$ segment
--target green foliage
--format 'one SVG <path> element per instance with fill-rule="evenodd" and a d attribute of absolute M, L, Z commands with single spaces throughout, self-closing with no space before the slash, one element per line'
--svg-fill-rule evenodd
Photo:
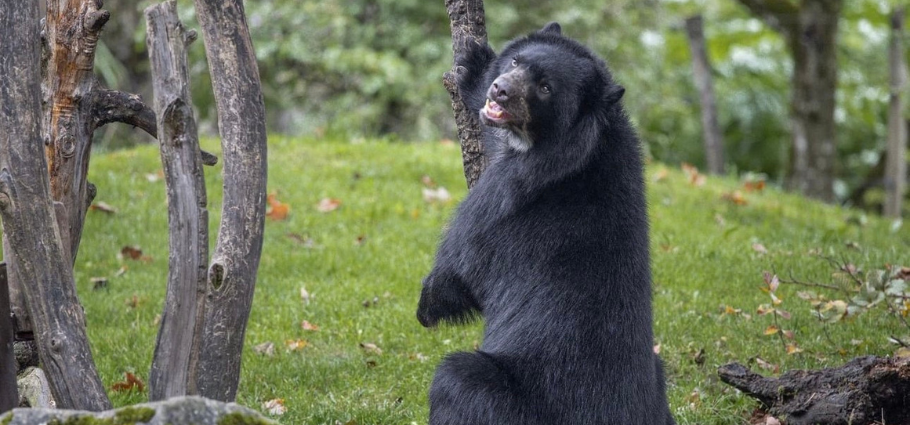
<path fill-rule="evenodd" d="M 649 155 L 662 162 L 704 164 L 699 98 L 693 84 L 688 42 L 682 28 L 685 17 L 698 13 L 703 15 L 729 169 L 762 173 L 780 184 L 790 165 L 789 111 L 791 58 L 782 38 L 734 0 L 611 1 L 537 2 L 521 0 L 509 2 L 485 2 L 490 43 L 499 50 L 508 39 L 537 29 L 550 20 L 562 22 L 565 33 L 589 45 L 607 60 L 620 83 L 627 87 L 625 104 L 647 144 Z M 436 140 L 456 136 L 449 101 L 440 78 L 452 65 L 450 29 L 443 2 L 384 0 L 318 1 L 270 0 L 245 3 L 260 69 L 270 129 L 287 134 L 326 135 L 355 138 L 379 136 L 404 140 Z M 840 86 L 837 101 L 838 196 L 843 200 L 863 182 L 882 156 L 886 135 L 888 16 L 899 0 L 845 0 L 839 39 Z M 214 128 L 215 115 L 202 42 L 189 48 L 194 100 L 205 130 Z M 109 54 L 100 50 L 98 72 L 109 82 L 123 81 L 123 71 Z M 191 2 L 181 2 L 181 16 L 190 28 L 198 28 Z M 133 40 L 105 40 L 131 43 L 138 49 L 144 49 L 144 25 Z M 142 8 L 151 2 L 144 0 L 134 6 Z M 145 78 L 142 69 L 133 78 Z"/>
<path fill-rule="evenodd" d="M 270 399 L 283 399 L 288 413 L 274 418 L 289 424 L 395 424 L 427 421 L 427 390 L 437 363 L 451 351 L 470 350 L 482 340 L 482 324 L 424 330 L 414 318 L 422 277 L 429 271 L 438 239 L 457 202 L 466 195 L 458 145 L 437 143 L 413 144 L 271 137 L 269 190 L 291 210 L 285 221 L 268 220 L 261 264 L 246 340 L 238 403 L 257 408 Z M 892 352 L 887 336 L 906 331 L 880 308 L 822 328 L 810 305 L 796 298 L 802 288 L 782 281 L 773 291 L 791 317 L 758 315 L 755 306 L 768 302 L 762 270 L 790 271 L 807 280 L 824 281 L 832 275 L 828 263 L 817 261 L 819 251 L 838 258 L 844 254 L 872 267 L 910 263 L 910 229 L 848 210 L 823 205 L 770 189 L 748 191 L 739 180 L 708 177 L 706 182 L 656 162 L 647 171 L 651 223 L 655 335 L 667 367 L 669 400 L 679 424 L 723 425 L 743 422 L 755 404 L 718 380 L 715 370 L 722 363 L 754 359 L 756 365 L 771 365 L 779 371 L 837 365 L 854 356 Z M 106 388 L 121 380 L 126 370 L 147 379 L 164 298 L 168 255 L 165 186 L 156 176 L 162 165 L 154 146 L 96 155 L 88 178 L 99 187 L 97 200 L 118 209 L 114 215 L 90 210 L 76 267 L 77 287 L 86 312 L 93 355 Z M 205 168 L 213 236 L 220 216 L 222 167 Z M 765 330 L 779 319 L 778 328 L 791 332 L 801 351 L 790 354 Z M 427 184 L 447 188 L 454 200 L 442 203 L 425 201 L 420 193 Z M 116 406 L 145 402 L 144 392 L 110 392 Z M 126 245 L 139 245 L 146 259 L 135 261 L 117 255 Z M 337 210 L 322 213 L 316 207 L 325 197 L 341 200 Z M 92 289 L 91 277 L 107 277 L 107 287 Z M 218 154 L 217 142 L 205 139 L 205 149 Z M 264 349 L 255 347 L 271 341 L 273 354 Z M 305 347 L 288 345 L 303 340 Z"/>

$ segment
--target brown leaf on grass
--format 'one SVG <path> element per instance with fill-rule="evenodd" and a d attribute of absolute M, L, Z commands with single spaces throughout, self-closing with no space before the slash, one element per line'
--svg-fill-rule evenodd
<path fill-rule="evenodd" d="M 129 372 L 124 372 L 125 380 L 123 381 L 114 383 L 111 387 L 112 391 L 119 392 L 129 392 L 135 390 L 138 392 L 143 392 L 145 388 L 145 384 L 133 374 Z"/>
<path fill-rule="evenodd" d="M 341 204 L 341 200 L 332 198 L 324 198 L 318 203 L 316 207 L 317 211 L 322 213 L 326 213 L 334 211 L 339 208 Z"/>
<path fill-rule="evenodd" d="M 89 209 L 93 211 L 97 211 L 109 214 L 113 214 L 117 213 L 117 209 L 104 202 L 98 202 L 90 205 Z"/>
<path fill-rule="evenodd" d="M 119 253 L 119 257 L 122 258 L 140 261 L 145 263 L 149 263 L 153 261 L 152 257 L 147 255 L 143 255 L 143 251 L 137 246 L 124 246 Z"/>
<path fill-rule="evenodd" d="M 764 189 L 766 184 L 764 180 L 760 180 L 756 181 L 749 181 L 745 182 L 743 189 L 747 192 L 762 192 Z"/>
<path fill-rule="evenodd" d="M 355 240 L 354 243 L 356 246 L 360 246 L 364 244 L 367 238 L 366 235 L 358 235 Z"/>
<path fill-rule="evenodd" d="M 720 198 L 724 200 L 740 206 L 747 205 L 748 203 L 743 194 L 743 193 L 737 190 L 727 193 L 723 194 Z"/>
<path fill-rule="evenodd" d="M 127 298 L 126 305 L 130 308 L 135 309 L 139 307 L 140 305 L 144 303 L 145 299 L 144 298 L 140 298 L 138 295 L 134 294 L 128 300 Z"/>
<path fill-rule="evenodd" d="M 285 344 L 288 351 L 299 351 L 305 348 L 308 344 L 307 340 L 298 339 L 296 340 L 285 340 Z"/>
<path fill-rule="evenodd" d="M 306 331 L 319 331 L 319 327 L 318 326 L 311 323 L 306 320 L 303 320 L 301 324 L 301 328 Z"/>
<path fill-rule="evenodd" d="M 786 345 L 786 348 L 787 354 L 791 355 L 799 353 L 801 353 L 803 350 L 793 343 L 791 343 Z"/>
<path fill-rule="evenodd" d="M 268 341 L 257 345 L 253 348 L 255 353 L 269 357 L 275 356 L 275 346 L 273 342 Z"/>
<path fill-rule="evenodd" d="M 97 290 L 106 288 L 108 284 L 108 279 L 105 277 L 93 277 L 89 279 L 92 286 L 92 290 Z"/>
<path fill-rule="evenodd" d="M 285 414 L 287 410 L 285 405 L 284 399 L 277 398 L 262 403 L 261 408 L 268 414 L 274 416 L 279 416 Z"/>
<path fill-rule="evenodd" d="M 768 336 L 769 335 L 775 335 L 779 333 L 780 332 L 780 328 L 775 325 L 771 325 L 764 331 L 764 335 Z"/>
<path fill-rule="evenodd" d="M 290 206 L 286 204 L 279 201 L 276 194 L 272 193 L 267 196 L 267 202 L 269 207 L 266 213 L 266 217 L 272 220 L 279 221 L 286 219 L 290 211 Z"/>
<path fill-rule="evenodd" d="M 771 363 L 764 360 L 759 357 L 755 357 L 754 359 L 756 363 L 760 368 L 771 372 L 776 374 L 779 373 L 779 366 Z"/>
<path fill-rule="evenodd" d="M 689 183 L 694 186 L 703 186 L 706 182 L 706 176 L 699 173 L 697 167 L 687 163 L 682 163 L 681 166 L 682 171 L 687 175 Z"/>
<path fill-rule="evenodd" d="M 432 189 L 436 188 L 437 186 L 436 182 L 429 176 L 424 174 L 421 178 L 421 183 L 426 187 Z"/>
<path fill-rule="evenodd" d="M 360 343 L 359 346 L 363 349 L 366 354 L 371 354 L 380 355 L 382 354 L 382 350 L 376 345 L 372 343 Z"/>
<path fill-rule="evenodd" d="M 128 270 L 128 267 L 125 265 L 120 267 L 117 272 L 115 272 L 114 276 L 116 277 L 120 277 L 124 275 L 125 275 Z"/>
<path fill-rule="evenodd" d="M 669 174 L 669 171 L 665 168 L 661 168 L 661 169 L 654 173 L 653 178 L 652 176 L 652 181 L 656 183 L 659 182 L 666 180 Z"/>
<path fill-rule="evenodd" d="M 763 244 L 759 243 L 754 243 L 752 246 L 753 250 L 761 254 L 768 254 L 768 250 L 767 249 Z"/>
<path fill-rule="evenodd" d="M 419 352 L 417 353 L 413 353 L 408 356 L 409 360 L 413 361 L 426 362 L 428 359 L 428 357 Z"/>

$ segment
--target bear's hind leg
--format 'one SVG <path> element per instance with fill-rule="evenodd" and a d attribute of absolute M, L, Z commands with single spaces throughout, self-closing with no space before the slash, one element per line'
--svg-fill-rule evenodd
<path fill-rule="evenodd" d="M 481 352 L 470 353 L 458 352 L 450 355 L 440 364 L 430 389 L 430 425 L 491 425 L 524 424 L 529 425 L 540 422 L 541 418 L 531 416 L 531 412 L 525 406 L 527 402 L 517 391 L 517 385 L 507 371 L 498 366 L 491 355 Z"/>

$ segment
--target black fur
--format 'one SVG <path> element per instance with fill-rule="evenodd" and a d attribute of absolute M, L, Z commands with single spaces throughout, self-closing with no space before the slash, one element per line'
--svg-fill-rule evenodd
<path fill-rule="evenodd" d="M 460 90 L 470 108 L 480 111 L 486 151 L 493 156 L 488 168 L 460 206 L 438 250 L 434 268 L 424 280 L 417 315 L 423 326 L 435 326 L 439 321 L 462 322 L 482 313 L 486 321 L 483 345 L 476 353 L 453 353 L 440 364 L 430 390 L 430 425 L 481 424 L 673 424 L 664 393 L 664 379 L 660 361 L 653 352 L 648 230 L 640 142 L 619 102 L 625 90 L 614 82 L 603 61 L 582 45 L 561 35 L 560 25 L 553 23 L 536 33 L 511 41 L 498 57 L 489 47 L 476 45 L 457 60 Z M 488 96 L 507 112 L 497 118 L 497 106 L 484 106 Z"/>

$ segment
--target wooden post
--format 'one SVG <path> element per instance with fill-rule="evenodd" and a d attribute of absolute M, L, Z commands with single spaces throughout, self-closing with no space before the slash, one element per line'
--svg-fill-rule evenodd
<path fill-rule="evenodd" d="M 0 263 L 0 413 L 10 410 L 18 406 L 17 375 L 16 364 L 13 346 L 14 346 L 13 328 L 11 318 L 9 293 L 5 263 Z"/>
<path fill-rule="evenodd" d="M 686 19 L 685 24 L 692 56 L 694 81 L 700 96 L 703 132 L 707 166 L 709 172 L 716 175 L 724 174 L 724 150 L 722 134 L 719 127 L 716 101 L 711 73 L 711 67 L 707 51 L 703 28 L 703 19 L 700 14 Z"/>
<path fill-rule="evenodd" d="M 453 65 L 453 69 L 445 73 L 443 77 L 443 84 L 450 95 L 456 122 L 458 135 L 462 149 L 463 166 L 468 187 L 472 188 L 489 162 L 484 153 L 481 129 L 478 116 L 479 111 L 471 110 L 465 105 L 457 88 L 455 77 L 457 71 Z M 482 0 L 446 0 L 445 3 L 451 25 L 453 44 L 453 52 L 456 57 L 464 51 L 468 43 L 478 43 L 484 46 L 487 42 L 484 9 Z"/>
<path fill-rule="evenodd" d="M 250 311 L 261 253 L 265 213 L 267 168 L 267 139 L 261 83 L 242 0 L 195 0 L 195 7 L 202 30 L 218 113 L 219 132 L 222 138 L 224 169 L 222 219 L 214 253 L 208 271 L 203 340 L 199 360 L 197 383 L 199 395 L 222 401 L 233 401 L 237 391 L 245 330 Z"/>
<path fill-rule="evenodd" d="M 905 53 L 903 43 L 905 10 L 902 6 L 894 11 L 891 18 L 891 36 L 889 46 L 890 92 L 888 123 L 888 136 L 886 158 L 886 167 L 884 183 L 886 194 L 883 211 L 884 215 L 896 218 L 901 217 L 907 177 L 907 129 L 904 116 L 906 88 L 907 84 L 907 69 Z"/>
<path fill-rule="evenodd" d="M 7 259 L 17 265 L 21 287 L 25 293 L 35 330 L 42 364 L 52 377 L 51 390 L 60 408 L 103 411 L 112 408 L 94 366 L 85 331 L 84 313 L 75 295 L 70 246 L 63 245 L 55 213 L 41 133 L 40 40 L 37 2 L 28 1 L 0 1 L 0 89 L 0 199 L 0 213 L 9 248 Z M 95 28 L 101 17 L 88 13 L 83 29 Z M 66 143 L 67 155 L 75 155 L 75 146 Z M 71 142 L 67 133 L 58 135 Z"/>
<path fill-rule="evenodd" d="M 169 234 L 169 272 L 166 298 L 149 378 L 149 400 L 155 401 L 181 395 L 196 394 L 197 362 L 201 343 L 208 257 L 208 218 L 204 176 L 188 81 L 186 48 L 196 37 L 195 32 L 186 30 L 179 20 L 175 0 L 170 1 L 146 8 L 147 42 L 152 72 L 159 143 L 167 190 Z"/>

